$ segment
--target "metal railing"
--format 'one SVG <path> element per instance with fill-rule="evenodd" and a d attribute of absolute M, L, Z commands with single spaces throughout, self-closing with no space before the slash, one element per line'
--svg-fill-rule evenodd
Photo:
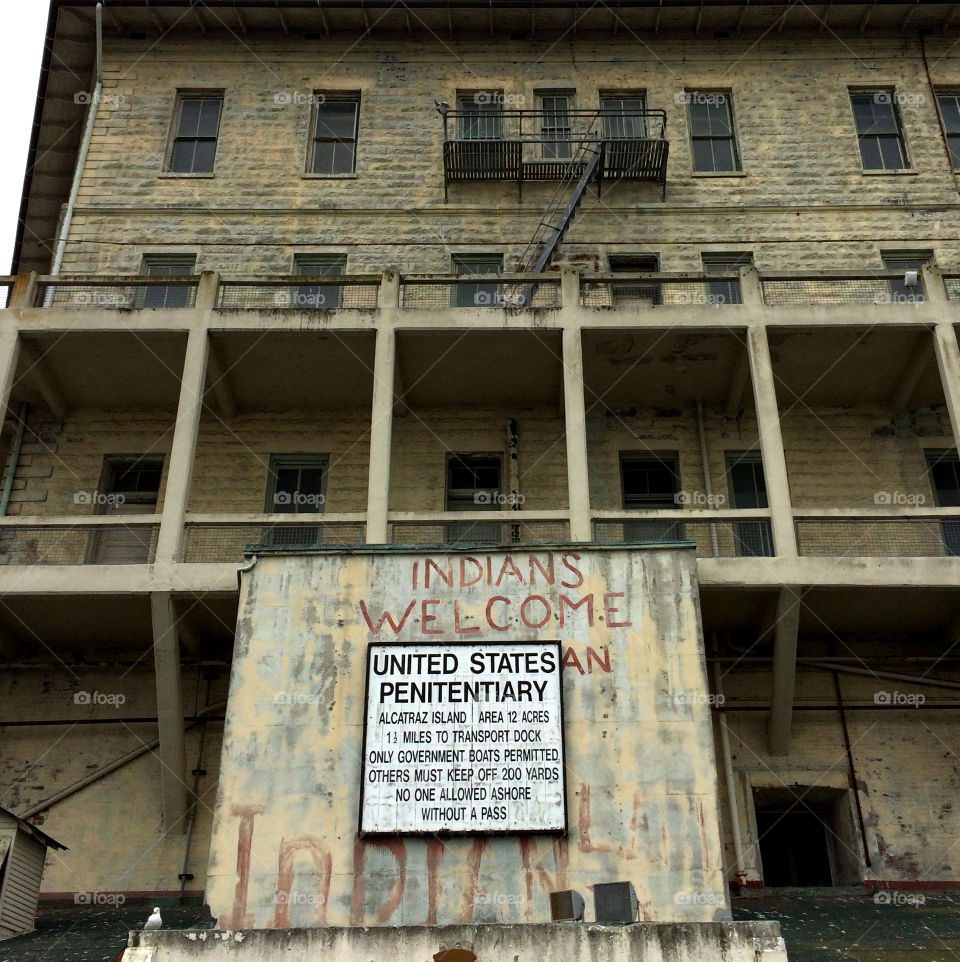
<path fill-rule="evenodd" d="M 581 306 L 591 308 L 605 308 L 671 306 L 728 306 L 742 303 L 740 273 L 722 272 L 699 274 L 683 273 L 617 272 L 581 276 Z"/>
<path fill-rule="evenodd" d="M 960 275 L 953 275 L 945 274 L 942 277 L 946 293 L 949 300 L 954 301 L 960 300 Z"/>
<path fill-rule="evenodd" d="M 570 152 L 564 150 L 564 145 L 585 140 L 599 141 L 664 140 L 666 136 L 666 112 L 661 109 L 627 109 L 623 110 L 579 109 L 533 110 L 496 108 L 496 93 L 478 94 L 475 108 L 450 109 L 442 113 L 445 141 L 489 141 L 506 140 L 548 146 L 547 158 L 569 156 Z"/>
<path fill-rule="evenodd" d="M 960 556 L 960 517 L 954 515 L 942 517 L 808 517 L 796 519 L 795 524 L 799 554 L 811 557 L 945 557 Z"/>
<path fill-rule="evenodd" d="M 199 276 L 165 277 L 108 278 L 93 276 L 38 277 L 34 306 L 75 309 L 129 310 L 159 308 L 191 308 L 195 306 Z"/>
<path fill-rule="evenodd" d="M 904 272 L 868 271 L 838 272 L 812 272 L 807 276 L 795 273 L 764 273 L 761 278 L 764 302 L 770 306 L 796 305 L 865 304 L 873 305 L 896 304 L 911 306 L 925 301 L 922 282 L 911 288 L 904 285 Z"/>
<path fill-rule="evenodd" d="M 407 309 L 448 309 L 453 308 L 526 310 L 557 309 L 561 306 L 560 278 L 558 274 L 499 273 L 495 274 L 461 275 L 433 274 L 404 275 L 401 279 L 401 307 Z"/>
<path fill-rule="evenodd" d="M 595 518 L 593 522 L 593 535 L 596 542 L 603 544 L 659 544 L 677 542 L 694 542 L 696 555 L 701 558 L 770 557 L 775 554 L 769 518 L 749 517 L 742 520 L 730 520 L 730 515 L 718 515 L 714 521 L 677 513 L 665 518 L 660 511 L 657 518 L 648 520 L 640 516 L 617 518 Z"/>
<path fill-rule="evenodd" d="M 275 549 L 306 550 L 318 547 L 342 546 L 347 547 L 361 545 L 365 540 L 365 525 L 360 522 L 326 522 L 321 519 L 316 521 L 283 523 L 273 521 L 260 523 L 242 522 L 188 522 L 185 526 L 181 560 L 186 563 L 220 563 L 241 562 L 246 548 L 253 546 Z"/>
<path fill-rule="evenodd" d="M 379 306 L 380 275 L 332 275 L 319 277 L 290 276 L 265 279 L 232 279 L 220 281 L 216 304 L 220 310 L 243 309 L 315 311 L 349 309 L 375 309 Z"/>
<path fill-rule="evenodd" d="M 488 521 L 479 519 L 467 521 L 391 522 L 390 536 L 392 544 L 409 545 L 435 545 L 491 547 L 508 545 L 545 544 L 563 542 L 569 540 L 569 522 L 557 520 L 546 520 Z"/>
<path fill-rule="evenodd" d="M 42 525 L 0 525 L 0 565 L 112 565 L 153 563 L 159 529 L 159 523 L 131 520 L 127 522 L 112 521 L 108 523 L 86 524 L 55 523 Z"/>

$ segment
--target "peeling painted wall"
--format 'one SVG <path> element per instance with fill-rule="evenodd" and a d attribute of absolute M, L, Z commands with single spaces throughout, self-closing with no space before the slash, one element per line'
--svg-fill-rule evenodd
<path fill-rule="evenodd" d="M 539 569 L 528 554 L 473 553 L 489 573 L 478 583 L 460 586 L 459 563 L 469 552 L 432 555 L 384 551 L 262 558 L 244 578 L 208 875 L 207 899 L 223 927 L 454 923 L 547 920 L 549 891 L 573 886 L 590 899 L 589 885 L 629 878 L 638 890 L 641 920 L 706 921 L 729 916 L 719 837 L 716 780 L 693 557 L 689 549 L 537 551 Z M 560 640 L 563 654 L 569 820 L 567 837 L 472 837 L 357 840 L 366 648 L 370 641 L 486 640 Z"/>

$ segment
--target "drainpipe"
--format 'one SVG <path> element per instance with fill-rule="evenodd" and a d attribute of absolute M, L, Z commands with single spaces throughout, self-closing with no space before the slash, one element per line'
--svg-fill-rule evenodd
<path fill-rule="evenodd" d="M 735 859 L 735 873 L 737 877 L 738 888 L 742 889 L 746 883 L 746 871 L 744 866 L 743 849 L 735 780 L 726 712 L 721 712 L 718 721 L 720 731 L 721 747 L 731 819 Z M 714 685 L 718 703 L 722 703 L 723 690 L 721 669 L 719 663 L 714 663 Z M 719 648 L 716 630 L 711 635 L 712 647 L 715 653 Z"/>
<path fill-rule="evenodd" d="M 859 794 L 854 759 L 847 724 L 840 682 L 838 673 L 834 671 L 833 676 L 837 701 L 837 706 L 840 718 L 848 766 L 848 780 L 855 802 L 855 806 L 861 838 L 864 849 L 864 855 L 866 867 L 872 867 L 864 819 Z"/>
<path fill-rule="evenodd" d="M 0 517 L 6 516 L 12 491 L 13 484 L 19 460 L 29 409 L 29 404 L 24 402 L 20 407 L 15 435 L 11 448 L 8 468 L 4 484 L 3 492 L 0 498 Z"/>
<path fill-rule="evenodd" d="M 704 414 L 702 400 L 698 397 L 696 401 L 698 431 L 704 479 L 704 486 L 708 507 L 713 507 L 712 486 L 705 433 Z M 718 557 L 719 553 L 717 531 L 715 523 L 710 523 L 710 530 L 712 553 L 713 557 Z"/>
<path fill-rule="evenodd" d="M 886 679 L 945 689 L 960 690 L 960 682 L 896 672 L 860 668 L 853 666 L 820 662 L 814 659 L 798 658 L 798 664 L 828 671 L 868 676 L 877 679 Z"/>
<path fill-rule="evenodd" d="M 57 240 L 54 260 L 50 271 L 51 275 L 58 275 L 62 265 L 67 239 L 72 221 L 95 123 L 102 92 L 103 53 L 102 30 L 102 2 L 96 5 L 96 83 L 88 109 L 87 118 L 78 156 L 71 190 Z"/>
<path fill-rule="evenodd" d="M 182 869 L 178 876 L 180 884 L 178 901 L 181 905 L 184 900 L 184 894 L 186 882 L 193 879 L 194 875 L 188 872 L 188 865 L 193 831 L 199 797 L 198 794 L 200 777 L 206 773 L 202 766 L 205 738 L 207 728 L 206 721 L 202 721 L 196 765 L 192 773 L 194 777 L 191 802 L 189 810 Z M 207 674 L 204 712 L 209 706 L 212 675 Z"/>

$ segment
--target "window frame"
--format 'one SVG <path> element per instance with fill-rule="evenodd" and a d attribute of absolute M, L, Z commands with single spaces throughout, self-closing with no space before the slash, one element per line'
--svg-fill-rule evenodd
<path fill-rule="evenodd" d="M 957 112 L 960 116 L 960 88 L 948 87 L 946 88 L 935 88 L 935 98 L 943 136 L 950 156 L 951 168 L 954 172 L 960 173 L 960 121 L 958 121 L 958 129 L 954 132 L 948 131 L 948 123 L 941 104 L 941 98 L 953 98 L 957 104 Z M 955 151 L 950 138 L 956 138 L 956 149 Z"/>
<path fill-rule="evenodd" d="M 481 452 L 448 452 L 445 463 L 444 511 L 494 511 L 502 509 L 498 498 L 503 489 L 504 477 L 504 453 L 496 451 L 483 451 Z M 496 488 L 474 486 L 473 488 L 453 488 L 451 484 L 453 466 L 457 461 L 470 468 L 470 462 L 489 462 L 481 467 L 491 467 L 495 462 L 498 473 L 498 484 Z M 486 503 L 477 501 L 475 496 L 480 492 L 490 492 L 496 496 Z M 466 501 L 469 496 L 473 501 Z"/>
<path fill-rule="evenodd" d="M 479 282 L 472 284 L 455 283 L 453 287 L 451 307 L 493 308 L 502 307 L 502 282 L 487 283 Z M 451 272 L 456 275 L 467 274 L 499 274 L 504 272 L 504 257 L 502 253 L 481 253 L 455 253 L 451 255 Z M 462 271 L 458 268 L 474 263 L 479 265 L 485 262 L 494 263 L 495 260 L 498 264 L 494 270 Z"/>
<path fill-rule="evenodd" d="M 362 102 L 362 95 L 360 91 L 314 91 L 311 111 L 305 174 L 308 176 L 322 179 L 353 178 L 357 176 L 357 167 L 359 143 L 360 114 Z M 318 129 L 322 108 L 331 103 L 350 103 L 354 105 L 353 138 L 327 137 L 318 137 Z M 320 143 L 352 144 L 352 163 L 349 171 L 316 171 L 317 148 Z M 336 159 L 336 149 L 331 156 Z"/>
<path fill-rule="evenodd" d="M 308 277 L 341 276 L 346 274 L 348 255 L 344 253 L 303 253 L 294 253 L 294 275 Z M 342 308 L 343 290 L 342 286 L 336 285 L 311 284 L 297 287 L 295 296 L 299 302 L 292 305 L 295 309 L 314 310 L 329 310 Z M 339 269 L 329 274 L 304 274 L 302 268 L 311 264 L 315 265 L 328 264 Z M 305 299 L 305 304 L 298 303 Z"/>
<path fill-rule="evenodd" d="M 685 88 L 684 94 L 686 98 L 691 164 L 692 171 L 695 175 L 716 176 L 737 176 L 743 174 L 743 166 L 733 101 L 732 89 Z M 727 116 L 730 133 L 723 136 L 696 134 L 694 130 L 694 120 L 692 109 L 696 104 L 694 98 L 699 96 L 709 97 L 714 96 L 723 97 L 727 110 Z M 696 145 L 699 141 L 729 141 L 733 163 L 732 167 L 718 169 L 714 167 L 710 168 L 698 168 Z"/>
<path fill-rule="evenodd" d="M 456 109 L 458 113 L 457 140 L 471 142 L 500 141 L 504 139 L 504 93 L 502 88 L 484 90 L 457 90 L 456 95 Z M 474 114 L 478 117 L 487 116 L 496 121 L 489 125 L 495 134 L 485 133 L 481 136 L 468 136 L 467 125 L 470 121 L 466 114 Z M 485 95 L 487 99 L 483 101 L 477 99 L 479 95 Z M 475 110 L 470 109 L 469 103 L 472 99 Z M 489 121 L 485 121 L 481 126 L 486 127 Z"/>
<path fill-rule="evenodd" d="M 143 286 L 136 291 L 134 306 L 139 309 L 148 308 L 181 308 L 192 307 L 191 291 L 187 286 L 180 284 L 158 285 Z M 187 253 L 178 254 L 146 253 L 141 254 L 141 276 L 166 276 L 163 270 L 157 271 L 157 265 L 165 261 L 171 263 L 180 259 L 185 267 L 189 258 L 191 262 L 187 271 L 174 271 L 169 276 L 194 276 L 197 272 L 197 253 Z"/>
<path fill-rule="evenodd" d="M 99 492 L 104 495 L 124 495 L 124 500 L 118 507 L 125 505 L 136 505 L 158 507 L 164 484 L 164 473 L 166 466 L 166 457 L 162 454 L 110 454 L 103 457 Z M 117 478 L 123 474 L 145 469 L 153 471 L 159 469 L 157 477 L 156 492 L 117 487 Z M 100 498 L 100 502 L 96 507 L 96 514 L 114 513 L 108 511 L 108 502 Z M 117 470 L 123 466 L 126 470 Z"/>
<path fill-rule="evenodd" d="M 610 284 L 610 294 L 614 306 L 627 306 L 632 304 L 653 305 L 662 305 L 662 286 L 658 281 L 647 285 L 636 282 L 619 283 L 613 280 Z M 660 253 L 639 252 L 635 253 L 608 253 L 607 260 L 608 271 L 612 274 L 620 272 L 627 273 L 635 272 L 640 273 L 648 272 L 658 273 L 661 269 Z M 651 262 L 652 267 L 639 266 L 633 267 L 626 262 L 631 261 L 646 261 Z"/>
<path fill-rule="evenodd" d="M 607 105 L 608 101 L 640 100 L 641 108 L 633 108 L 643 111 L 647 111 L 647 91 L 643 90 L 604 90 L 599 92 L 598 103 L 601 114 L 611 112 Z M 637 118 L 639 125 L 639 136 L 632 135 L 628 136 L 624 133 L 615 133 L 611 131 L 610 124 L 613 118 L 602 117 L 602 135 L 604 139 L 629 141 L 646 138 L 648 134 L 646 121 L 646 117 Z M 620 117 L 620 123 L 625 127 L 625 117 Z"/>
<path fill-rule="evenodd" d="M 743 267 L 755 267 L 753 251 L 701 251 L 701 263 L 705 274 L 712 271 L 726 272 L 732 269 L 739 270 Z M 743 303 L 740 281 L 707 281 L 711 303 L 739 305 Z"/>
<path fill-rule="evenodd" d="M 543 160 L 570 160 L 573 155 L 573 139 L 572 114 L 575 109 L 575 91 L 568 89 L 549 89 L 535 91 L 537 108 L 540 112 L 540 152 Z M 562 110 L 549 109 L 544 105 L 544 100 L 558 100 L 562 99 L 566 102 Z M 547 114 L 566 122 L 561 124 L 547 125 Z M 560 139 L 548 140 L 550 136 Z"/>
<path fill-rule="evenodd" d="M 164 176 L 194 178 L 210 178 L 215 176 L 217 159 L 225 105 L 225 92 L 223 88 L 203 89 L 177 89 L 163 169 Z M 203 100 L 219 100 L 219 108 L 216 133 L 213 137 L 180 137 L 180 131 L 184 103 Z M 175 170 L 173 166 L 177 145 L 180 140 L 208 141 L 212 140 L 214 145 L 212 162 L 209 170 L 198 170 L 183 171 Z M 194 161 L 196 157 L 196 146 L 194 152 Z"/>
<path fill-rule="evenodd" d="M 265 514 L 324 514 L 325 506 L 330 467 L 330 454 L 272 454 L 269 461 L 265 493 L 264 510 Z M 320 493 L 324 499 L 313 509 L 292 511 L 278 510 L 277 493 L 278 471 L 291 468 L 304 469 L 320 469 L 322 473 Z M 291 502 L 291 508 L 300 507 Z"/>
<path fill-rule="evenodd" d="M 856 136 L 862 174 L 871 175 L 913 172 L 905 132 L 900 114 L 895 86 L 881 87 L 848 87 L 848 100 Z M 866 166 L 863 148 L 863 138 L 890 136 L 892 134 L 879 134 L 861 133 L 854 104 L 854 97 L 873 96 L 874 103 L 878 103 L 877 96 L 885 93 L 888 97 L 894 120 L 902 165 L 898 167 L 870 167 Z M 881 161 L 884 155 L 880 150 Z"/>

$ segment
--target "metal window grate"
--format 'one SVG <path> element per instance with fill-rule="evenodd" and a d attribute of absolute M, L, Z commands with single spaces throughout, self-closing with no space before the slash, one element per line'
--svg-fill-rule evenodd
<path fill-rule="evenodd" d="M 159 525 L 129 525 L 114 523 L 108 525 L 87 526 L 53 525 L 22 527 L 6 527 L 0 530 L 0 565 L 71 565 L 94 564 L 136 564 L 153 563 Z"/>
<path fill-rule="evenodd" d="M 453 546 L 490 546 L 555 543 L 567 541 L 569 537 L 569 524 L 564 521 L 541 521 L 493 522 L 479 519 L 475 522 L 437 522 L 431 523 L 409 522 L 394 522 L 391 527 L 391 544 L 443 544 Z"/>
<path fill-rule="evenodd" d="M 766 305 L 860 304 L 875 305 L 901 303 L 906 304 L 921 303 L 923 299 L 922 291 L 911 293 L 902 291 L 902 275 L 899 275 L 899 286 L 895 279 L 882 277 L 858 278 L 825 278 L 788 280 L 784 279 L 766 279 L 761 282 Z"/>
<path fill-rule="evenodd" d="M 741 303 L 739 281 L 736 275 L 730 275 L 726 280 L 679 280 L 666 278 L 646 279 L 641 277 L 612 281 L 597 281 L 586 278 L 581 281 L 581 305 L 590 308 L 608 308 L 658 306 L 721 306 Z"/>
<path fill-rule="evenodd" d="M 191 308 L 195 306 L 197 283 L 165 280 L 146 280 L 127 283 L 55 282 L 38 284 L 35 306 L 78 309 L 129 310 L 147 308 Z"/>
<path fill-rule="evenodd" d="M 318 523 L 221 524 L 211 523 L 186 524 L 181 561 L 188 563 L 229 563 L 242 561 L 247 546 L 298 549 L 326 546 L 358 546 L 365 542 L 365 525 L 361 523 Z"/>
<path fill-rule="evenodd" d="M 944 276 L 943 280 L 947 295 L 949 300 L 960 300 L 960 276 Z"/>
<path fill-rule="evenodd" d="M 806 556 L 821 557 L 933 557 L 954 556 L 960 554 L 960 519 L 864 519 L 798 520 L 796 526 L 799 553 Z"/>
<path fill-rule="evenodd" d="M 562 305 L 559 280 L 536 280 L 535 275 L 529 280 L 500 281 L 481 279 L 482 274 L 469 278 L 453 278 L 441 280 L 404 280 L 401 290 L 401 307 L 408 309 L 446 309 L 456 307 L 508 309 L 557 309 Z"/>
<path fill-rule="evenodd" d="M 661 521 L 630 520 L 598 520 L 593 523 L 594 538 L 598 543 L 609 544 L 636 543 L 661 543 L 675 541 L 694 541 L 696 557 L 743 557 L 772 556 L 773 548 L 768 521 L 762 519 L 739 522 L 720 521 L 712 522 L 671 520 Z"/>
<path fill-rule="evenodd" d="M 349 309 L 374 309 L 378 307 L 380 280 L 379 276 L 370 279 L 344 278 L 333 276 L 305 277 L 295 282 L 221 282 L 217 300 L 217 308 L 225 309 L 299 310 L 303 311 Z"/>

